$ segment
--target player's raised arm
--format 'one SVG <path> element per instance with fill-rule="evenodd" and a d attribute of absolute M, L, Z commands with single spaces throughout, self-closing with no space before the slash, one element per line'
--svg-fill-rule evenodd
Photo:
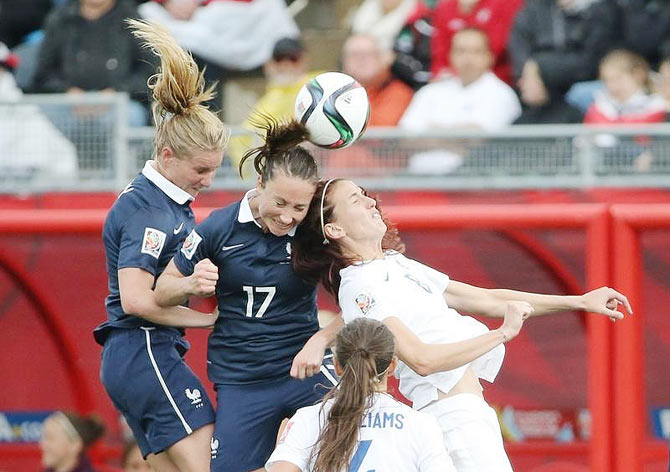
<path fill-rule="evenodd" d="M 182 274 L 176 266 L 173 258 L 168 265 L 157 281 L 155 289 L 155 297 L 157 304 L 163 307 L 170 307 L 180 305 L 193 296 L 206 297 L 214 295 L 218 278 L 218 268 L 208 259 L 204 259 L 198 262 L 194 267 L 193 273 L 189 276 Z"/>
<path fill-rule="evenodd" d="M 525 319 L 529 317 L 533 311 L 532 307 L 526 302 L 507 302 L 504 314 L 504 321 L 499 328 L 470 339 L 453 343 L 433 344 L 423 342 L 397 317 L 386 318 L 384 322 L 395 336 L 399 358 L 418 374 L 424 376 L 439 372 L 455 369 L 471 362 L 498 346 L 512 339 L 518 335 Z"/>

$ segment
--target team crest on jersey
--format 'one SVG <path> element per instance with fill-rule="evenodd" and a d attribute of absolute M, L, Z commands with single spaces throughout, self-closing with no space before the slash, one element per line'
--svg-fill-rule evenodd
<path fill-rule="evenodd" d="M 156 229 L 150 227 L 146 227 L 145 229 L 141 253 L 148 254 L 158 259 L 165 243 L 166 237 L 166 233 Z"/>
<path fill-rule="evenodd" d="M 184 242 L 181 249 L 182 254 L 189 260 L 191 260 L 198 246 L 202 240 L 201 236 L 193 229 Z"/>
<path fill-rule="evenodd" d="M 354 301 L 360 310 L 363 315 L 365 315 L 374 307 L 376 303 L 374 299 L 369 293 L 365 292 L 361 292 L 356 296 Z"/>

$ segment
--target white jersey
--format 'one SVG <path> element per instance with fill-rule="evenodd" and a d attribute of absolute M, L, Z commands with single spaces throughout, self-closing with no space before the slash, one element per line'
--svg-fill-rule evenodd
<path fill-rule="evenodd" d="M 348 323 L 363 316 L 382 321 L 389 317 L 397 317 L 424 342 L 432 344 L 457 342 L 473 338 L 487 332 L 488 328 L 482 323 L 470 317 L 461 315 L 446 304 L 443 294 L 449 282 L 449 276 L 392 251 L 386 253 L 384 258 L 350 266 L 340 271 L 341 281 L 338 297 L 344 321 Z M 446 372 L 440 372 L 421 377 L 401 361 L 396 372 L 401 393 L 413 402 L 414 408 L 419 409 L 438 399 L 438 389 L 447 393 L 456 385 L 470 364 L 477 377 L 493 382 L 502 364 L 506 348 L 501 344 L 469 364 Z"/>
<path fill-rule="evenodd" d="M 413 410 L 384 393 L 376 393 L 372 407 L 366 411 L 362 419 L 358 444 L 351 459 L 349 472 L 362 472 L 374 470 L 388 472 L 457 472 L 444 446 L 443 435 L 436 420 L 430 415 Z M 331 399 L 324 405 L 320 404 L 299 409 L 288 423 L 276 448 L 266 464 L 266 470 L 275 462 L 285 461 L 295 465 L 303 472 L 312 471 L 316 455 L 315 447 L 322 427 L 326 424 L 327 414 L 335 400 Z"/>

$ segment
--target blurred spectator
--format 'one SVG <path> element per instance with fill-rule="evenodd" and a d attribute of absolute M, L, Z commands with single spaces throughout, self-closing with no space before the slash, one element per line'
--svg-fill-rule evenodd
<path fill-rule="evenodd" d="M 270 119 L 282 121 L 293 117 L 296 96 L 303 85 L 317 74 L 316 72 L 308 73 L 308 61 L 303 45 L 300 40 L 292 38 L 281 38 L 274 46 L 272 56 L 265 64 L 263 68 L 266 79 L 266 91 L 254 106 L 249 116 L 242 124 L 242 128 L 249 131 L 257 131 Z M 253 142 L 251 136 L 239 136 L 231 138 L 228 149 L 231 163 L 236 170 L 244 153 L 252 147 Z M 243 175 L 255 175 L 252 169 L 252 160 L 249 160 L 248 172 Z"/>
<path fill-rule="evenodd" d="M 622 47 L 636 53 L 645 58 L 654 69 L 659 65 L 661 58 L 670 55 L 670 0 L 616 0 L 619 10 L 619 18 L 623 41 Z"/>
<path fill-rule="evenodd" d="M 550 90 L 544 85 L 537 63 L 529 60 L 524 66 L 518 84 L 522 105 L 522 112 L 520 117 L 515 120 L 514 124 L 541 124 L 564 123 L 581 123 L 583 119 L 583 113 L 578 109 L 570 105 L 565 101 L 562 91 Z"/>
<path fill-rule="evenodd" d="M 48 417 L 45 421 L 40 446 L 42 454 L 42 464 L 45 472 L 96 472 L 86 454 L 89 447 L 103 435 L 105 429 L 102 423 L 95 417 L 83 417 L 77 414 L 57 411 Z"/>
<path fill-rule="evenodd" d="M 44 20 L 52 7 L 52 0 L 0 0 L 0 42 L 3 42 L 7 47 L 11 49 L 25 41 L 29 34 L 39 30 Z"/>
<path fill-rule="evenodd" d="M 409 86 L 391 75 L 390 67 L 392 60 L 392 52 L 383 48 L 373 35 L 357 34 L 351 36 L 345 41 L 342 54 L 342 70 L 353 77 L 366 88 L 371 108 L 368 127 L 396 126 L 412 99 L 413 91 Z"/>
<path fill-rule="evenodd" d="M 166 0 L 162 2 L 148 2 L 140 5 L 139 10 L 143 18 L 155 21 L 165 26 L 176 39 L 181 46 L 189 50 L 196 56 L 224 68 L 234 70 L 250 70 L 261 66 L 270 59 L 274 44 L 283 37 L 298 37 L 299 31 L 283 0 L 260 0 L 242 1 L 220 0 L 201 1 L 195 0 Z"/>
<path fill-rule="evenodd" d="M 616 30 L 616 8 L 612 0 L 534 0 L 528 2 L 516 17 L 508 46 L 513 65 L 514 77 L 519 78 L 526 63 L 531 60 L 537 63 L 543 83 L 550 90 L 566 90 L 575 82 L 595 79 L 597 74 L 597 64 L 604 54 L 619 37 Z M 581 100 L 577 97 L 569 102 L 574 105 Z"/>
<path fill-rule="evenodd" d="M 664 122 L 666 115 L 665 103 L 662 97 L 647 92 L 650 84 L 648 63 L 640 56 L 627 50 L 614 50 L 606 55 L 600 63 L 600 76 L 606 90 L 596 93 L 595 100 L 586 113 L 584 122 L 590 124 L 623 124 Z M 650 171 L 654 157 L 650 146 L 653 141 L 647 136 L 638 136 L 631 140 L 607 134 L 600 134 L 595 137 L 595 142 L 601 151 L 604 165 L 608 167 L 617 167 L 632 168 L 639 172 Z"/>
<path fill-rule="evenodd" d="M 391 68 L 393 75 L 409 85 L 416 90 L 420 88 L 428 82 L 431 76 L 431 48 L 430 44 L 434 29 L 432 25 L 434 8 L 437 0 L 419 0 L 413 12 L 411 12 L 402 28 L 395 39 L 393 47 L 395 58 Z"/>
<path fill-rule="evenodd" d="M 74 0 L 62 7 L 55 9 L 46 20 L 45 37 L 40 49 L 35 82 L 36 91 L 43 92 L 76 94 L 88 91 L 116 92 L 128 92 L 132 98 L 129 113 L 129 124 L 136 126 L 146 125 L 149 111 L 139 102 L 148 100 L 147 80 L 153 71 L 151 56 L 142 48 L 125 24 L 125 18 L 138 18 L 136 6 L 131 0 Z"/>
<path fill-rule="evenodd" d="M 416 6 L 417 0 L 364 0 L 362 4 L 357 9 L 352 20 L 351 29 L 353 34 L 368 34 L 376 38 L 381 49 L 391 49 L 394 41 L 397 35 Z"/>
<path fill-rule="evenodd" d="M 519 115 L 521 111 L 520 104 L 513 90 L 491 72 L 492 56 L 486 34 L 480 30 L 472 28 L 464 28 L 453 36 L 450 54 L 450 60 L 455 75 L 429 84 L 417 91 L 399 124 L 404 128 L 417 131 L 444 128 L 472 128 L 486 130 L 497 130 L 512 123 Z"/>
<path fill-rule="evenodd" d="M 122 466 L 124 472 L 150 472 L 153 470 L 148 461 L 144 460 L 138 444 L 133 440 L 127 442 L 124 448 L 122 458 Z"/>
<path fill-rule="evenodd" d="M 657 67 L 661 58 L 670 54 L 670 0 L 613 0 L 618 8 L 618 23 L 615 28 L 621 32 L 617 36 L 617 42 L 612 46 L 632 51 L 645 58 L 652 67 Z M 601 81 L 586 81 L 577 83 L 568 91 L 567 100 L 584 110 L 590 106 L 594 99 L 596 93 L 602 90 L 604 86 Z"/>
<path fill-rule="evenodd" d="M 0 102 L 4 102 L 0 107 L 0 178 L 0 182 L 6 178 L 13 181 L 38 177 L 53 178 L 58 177 L 73 178 L 77 175 L 77 158 L 75 148 L 40 111 L 37 106 L 18 103 L 22 97 L 22 91 L 17 87 L 12 72 L 18 64 L 18 60 L 3 43 L 0 43 Z"/>
<path fill-rule="evenodd" d="M 499 78 L 508 83 L 512 83 L 512 75 L 507 50 L 507 46 L 510 30 L 516 14 L 523 4 L 523 0 L 443 0 L 437 4 L 433 19 L 434 33 L 431 44 L 432 54 L 432 72 L 435 77 L 450 70 L 449 52 L 453 35 L 458 31 L 467 27 L 474 27 L 485 31 L 489 39 L 491 52 L 493 56 L 493 71 Z"/>
<path fill-rule="evenodd" d="M 670 112 L 670 57 L 661 60 L 658 72 L 655 76 L 653 81 L 654 91 L 663 98 L 665 102 L 666 118 L 667 119 Z"/>
<path fill-rule="evenodd" d="M 600 76 L 605 86 L 605 90 L 596 94 L 596 99 L 587 112 L 583 122 L 593 124 L 605 124 L 648 123 L 661 122 L 665 120 L 665 104 L 661 96 L 649 93 L 648 89 L 649 81 L 649 66 L 641 56 L 626 50 L 616 50 L 607 54 L 600 63 Z"/>
<path fill-rule="evenodd" d="M 426 85 L 416 93 L 400 122 L 400 126 L 406 129 L 419 132 L 440 129 L 478 129 L 486 131 L 499 130 L 512 123 L 521 113 L 521 108 L 515 92 L 491 71 L 493 60 L 486 33 L 475 28 L 465 28 L 456 33 L 451 42 L 450 61 L 455 75 Z M 409 164 L 409 171 L 415 173 L 448 173 L 460 166 L 463 160 L 462 155 L 468 150 L 459 144 L 450 148 L 424 152 L 411 157 Z"/>

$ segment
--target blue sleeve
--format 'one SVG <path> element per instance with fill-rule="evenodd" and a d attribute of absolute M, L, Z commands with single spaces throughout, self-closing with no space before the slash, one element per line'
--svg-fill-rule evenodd
<path fill-rule="evenodd" d="M 215 252 L 212 248 L 216 247 L 216 232 L 214 227 L 213 220 L 210 216 L 192 230 L 177 251 L 173 259 L 178 270 L 185 276 L 189 276 L 193 273 L 194 267 L 199 261 L 208 258 L 213 261 Z"/>
<path fill-rule="evenodd" d="M 172 230 L 170 218 L 161 212 L 153 211 L 149 208 L 142 208 L 135 211 L 123 224 L 119 249 L 117 269 L 128 268 L 140 268 L 156 276 L 160 257 L 165 245 L 168 232 Z"/>

